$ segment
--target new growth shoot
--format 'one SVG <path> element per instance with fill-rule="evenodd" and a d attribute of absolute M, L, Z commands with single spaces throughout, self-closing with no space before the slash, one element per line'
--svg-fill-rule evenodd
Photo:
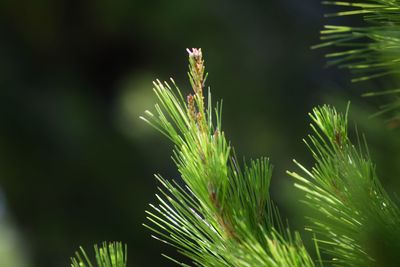
<path fill-rule="evenodd" d="M 291 232 L 282 225 L 278 211 L 269 198 L 269 187 L 272 169 L 267 158 L 263 158 L 246 162 L 241 166 L 236 157 L 222 130 L 221 119 L 222 109 L 218 102 L 213 108 L 210 89 L 205 97 L 204 90 L 207 76 L 202 51 L 196 48 L 188 50 L 189 60 L 189 80 L 193 91 L 185 99 L 171 78 L 174 89 L 167 83 L 158 81 L 154 83 L 154 90 L 159 102 L 155 105 L 156 115 L 149 111 L 145 112 L 144 120 L 170 139 L 174 145 L 173 158 L 184 184 L 168 180 L 156 175 L 162 186 L 157 197 L 160 204 L 151 206 L 151 211 L 147 211 L 149 221 L 144 225 L 155 233 L 155 238 L 177 248 L 179 252 L 191 259 L 198 266 L 315 266 L 296 232 L 293 237 Z M 183 266 L 186 265 L 167 256 L 165 256 Z"/>

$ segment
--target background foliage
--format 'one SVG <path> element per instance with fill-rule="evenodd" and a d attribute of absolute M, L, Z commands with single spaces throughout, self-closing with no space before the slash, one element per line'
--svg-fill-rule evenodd
<path fill-rule="evenodd" d="M 380 81 L 351 84 L 349 72 L 332 68 L 324 69 L 323 51 L 311 51 L 308 47 L 319 42 L 318 32 L 326 21 L 321 17 L 327 10 L 317 1 L 300 2 L 293 0 L 249 1 L 55 1 L 48 0 L 20 2 L 5 0 L 0 3 L 0 156 L 0 216 L 0 242 L 0 260 L 10 257 L 10 266 L 65 266 L 80 244 L 87 248 L 104 240 L 121 240 L 129 245 L 129 266 L 168 266 L 169 262 L 157 255 L 166 248 L 150 238 L 141 226 L 145 216 L 143 211 L 147 204 L 154 201 L 155 183 L 152 174 L 156 169 L 169 178 L 177 175 L 170 157 L 171 146 L 137 118 L 142 111 L 155 103 L 150 82 L 156 78 L 166 80 L 172 75 L 181 88 L 189 88 L 184 71 L 186 67 L 185 47 L 202 47 L 205 52 L 214 99 L 224 98 L 224 128 L 240 155 L 269 156 L 274 166 L 271 194 L 285 217 L 290 217 L 291 228 L 301 230 L 304 223 L 302 214 L 305 207 L 298 202 L 299 195 L 285 171 L 292 168 L 291 159 L 295 157 L 308 167 L 312 160 L 300 140 L 308 133 L 308 113 L 313 106 L 323 103 L 334 104 L 343 111 L 349 98 L 352 102 L 350 124 L 357 119 L 358 126 L 368 137 L 369 148 L 383 186 L 398 194 L 399 181 L 395 179 L 400 174 L 398 129 L 389 130 L 384 118 L 367 119 L 369 115 L 376 112 L 375 106 L 359 96 L 361 92 L 373 91 L 384 82 Z M 397 77 L 385 79 L 385 88 L 395 88 Z M 339 20 L 358 22 L 358 18 L 346 17 Z M 20 251 L 13 256 L 6 251 Z"/>

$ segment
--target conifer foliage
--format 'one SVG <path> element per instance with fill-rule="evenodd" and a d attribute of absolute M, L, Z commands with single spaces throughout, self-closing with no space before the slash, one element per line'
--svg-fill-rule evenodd
<path fill-rule="evenodd" d="M 303 245 L 298 233 L 293 233 L 281 223 L 279 213 L 269 197 L 269 187 L 272 169 L 268 159 L 263 158 L 239 164 L 232 147 L 226 140 L 221 123 L 221 105 L 217 103 L 213 109 L 210 90 L 207 95 L 207 105 L 204 96 L 205 69 L 201 49 L 189 50 L 189 77 L 194 93 L 184 98 L 172 79 L 172 86 L 165 82 L 155 81 L 154 90 L 159 102 L 155 107 L 156 115 L 147 110 L 143 119 L 172 141 L 175 147 L 173 158 L 184 183 L 169 180 L 156 175 L 161 185 L 157 197 L 159 205 L 151 205 L 145 226 L 155 233 L 154 237 L 172 246 L 199 266 L 314 266 L 318 264 L 330 266 L 385 266 L 396 261 L 396 254 L 400 246 L 397 242 L 400 238 L 400 211 L 397 205 L 392 201 L 379 182 L 365 142 L 359 139 L 356 147 L 348 137 L 348 109 L 344 115 L 331 106 L 316 107 L 310 115 L 312 133 L 305 142 L 315 160 L 315 166 L 309 171 L 295 160 L 302 173 L 288 172 L 295 180 L 296 187 L 305 192 L 305 201 L 315 212 L 309 215 L 311 224 L 307 229 L 315 233 L 317 258 L 313 260 Z M 183 266 L 188 265 L 165 256 Z M 320 248 L 325 260 L 320 259 Z"/>
<path fill-rule="evenodd" d="M 111 243 L 104 242 L 99 248 L 96 244 L 94 247 L 96 261 L 97 265 L 94 264 L 89 258 L 87 254 L 84 249 L 80 246 L 80 251 L 75 253 L 75 256 L 71 258 L 71 263 L 72 261 L 71 267 L 123 267 L 127 267 L 127 246 L 119 242 L 109 242 Z"/>
<path fill-rule="evenodd" d="M 324 4 L 335 7 L 337 11 L 326 15 L 327 18 L 349 16 L 353 16 L 361 19 L 362 23 L 353 22 L 352 25 L 325 25 L 325 29 L 321 31 L 321 44 L 314 46 L 314 48 L 330 46 L 337 50 L 326 55 L 329 60 L 328 65 L 338 65 L 342 68 L 350 69 L 355 75 L 352 81 L 355 82 L 396 75 L 399 73 L 400 65 L 400 38 L 399 34 L 400 26 L 400 2 L 396 0 L 360 0 L 358 1 L 323 1 Z M 398 116 L 398 112 L 400 105 L 400 101 L 398 97 L 400 93 L 400 87 L 386 88 L 380 91 L 366 92 L 363 96 L 385 96 L 390 102 L 381 106 L 381 111 L 376 114 L 390 113 L 393 116 Z"/>
<path fill-rule="evenodd" d="M 296 161 L 296 165 L 301 169 L 302 175 L 292 172 L 287 172 L 297 180 L 295 186 L 305 192 L 305 202 L 317 212 L 309 217 L 311 225 L 307 228 L 317 235 L 319 246 L 332 260 L 333 266 L 398 266 L 399 262 L 398 256 L 400 235 L 400 211 L 398 207 L 389 197 L 378 180 L 374 165 L 370 158 L 366 145 L 354 146 L 348 137 L 347 120 L 347 113 L 343 115 L 337 112 L 334 108 L 327 106 L 315 108 L 310 116 L 313 122 L 311 126 L 313 133 L 305 142 L 315 160 L 315 166 L 308 170 Z"/>
<path fill-rule="evenodd" d="M 363 135 L 356 133 L 353 142 L 349 136 L 348 118 L 349 106 L 344 114 L 329 105 L 317 107 L 309 114 L 311 121 L 311 134 L 304 141 L 314 159 L 313 167 L 307 168 L 294 159 L 298 171 L 287 171 L 293 179 L 296 187 L 304 193 L 304 201 L 310 208 L 305 215 L 309 220 L 309 225 L 305 228 L 313 233 L 315 248 L 305 248 L 298 232 L 291 231 L 281 220 L 278 210 L 270 198 L 269 189 L 272 173 L 272 167 L 268 158 L 263 158 L 241 162 L 237 159 L 232 145 L 226 138 L 222 126 L 222 102 L 213 102 L 210 89 L 205 92 L 207 75 L 202 50 L 188 49 L 189 67 L 188 75 L 193 92 L 184 97 L 172 78 L 170 82 L 154 81 L 154 92 L 158 100 L 153 112 L 147 110 L 141 118 L 165 136 L 173 145 L 173 160 L 180 174 L 177 180 L 166 179 L 159 175 L 155 176 L 159 183 L 157 203 L 150 206 L 144 226 L 151 230 L 154 238 L 171 246 L 188 259 L 183 262 L 167 255 L 165 257 L 181 266 L 229 266 L 266 267 L 363 266 L 400 266 L 400 208 L 381 185 Z M 327 16 L 362 15 L 366 25 L 358 27 L 327 25 L 322 33 L 323 44 L 318 46 L 335 46 L 340 50 L 326 55 L 331 59 L 330 64 L 338 64 L 359 74 L 355 81 L 381 77 L 399 70 L 400 26 L 400 3 L 396 0 L 360 0 L 360 2 L 325 2 L 346 9 Z M 101 248 L 95 247 L 97 267 L 126 267 L 127 258 L 126 247 L 119 243 L 104 243 Z M 84 266 L 94 267 L 82 248 L 72 259 L 72 267 Z M 384 107 L 384 111 L 389 111 L 400 105 L 398 99 Z M 399 94 L 398 89 L 373 94 Z"/>
<path fill-rule="evenodd" d="M 206 102 L 204 97 L 205 68 L 201 49 L 189 50 L 189 76 L 193 91 L 185 100 L 180 91 L 171 79 L 172 87 L 167 83 L 155 82 L 155 93 L 158 98 L 158 103 L 155 107 L 156 115 L 147 110 L 142 118 L 171 140 L 175 146 L 173 158 L 184 182 L 183 184 L 156 176 L 161 184 L 158 195 L 159 205 L 151 205 L 145 226 L 153 231 L 157 239 L 177 248 L 179 252 L 188 257 L 198 266 L 316 266 L 303 246 L 298 234 L 285 229 L 280 221 L 279 215 L 269 196 L 269 187 L 272 169 L 267 158 L 263 158 L 240 164 L 235 156 L 233 149 L 226 139 L 221 124 L 221 105 L 217 103 L 214 109 L 209 90 Z M 186 263 L 176 262 L 187 267 Z"/>
<path fill-rule="evenodd" d="M 302 243 L 298 233 L 293 233 L 281 223 L 279 213 L 269 197 L 269 185 L 273 169 L 266 158 L 251 161 L 241 167 L 230 144 L 225 138 L 221 123 L 221 105 L 217 103 L 213 110 L 210 89 L 207 95 L 207 106 L 204 95 L 205 69 L 201 49 L 189 50 L 189 76 L 194 93 L 184 98 L 172 79 L 172 86 L 165 82 L 156 81 L 154 90 L 159 100 L 155 107 L 156 115 L 147 110 L 143 119 L 172 141 L 175 147 L 173 158 L 184 182 L 169 181 L 156 174 L 161 185 L 157 197 L 159 205 L 151 205 L 145 226 L 154 232 L 154 237 L 165 243 L 177 248 L 179 252 L 191 259 L 194 264 L 200 266 L 388 266 L 397 261 L 396 254 L 400 247 L 397 241 L 400 240 L 400 210 L 384 190 L 379 181 L 365 142 L 357 138 L 357 146 L 352 143 L 348 135 L 348 108 L 345 114 L 338 113 L 335 108 L 326 105 L 314 109 L 310 116 L 312 133 L 305 142 L 315 160 L 315 165 L 310 171 L 294 160 L 302 174 L 288 172 L 295 180 L 295 186 L 306 193 L 304 202 L 316 211 L 307 216 L 312 224 L 306 229 L 314 233 L 316 245 L 316 258 L 312 259 Z M 184 267 L 188 265 L 165 255 L 169 259 Z"/>

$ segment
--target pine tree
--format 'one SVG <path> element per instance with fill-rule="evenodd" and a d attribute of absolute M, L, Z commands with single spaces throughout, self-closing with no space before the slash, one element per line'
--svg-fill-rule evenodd
<path fill-rule="evenodd" d="M 170 140 L 174 146 L 173 160 L 180 174 L 180 180 L 171 180 L 155 175 L 160 184 L 157 196 L 158 203 L 150 205 L 145 226 L 153 232 L 153 237 L 175 248 L 190 260 L 182 262 L 168 255 L 163 256 L 181 266 L 306 266 L 400 266 L 400 260 L 397 254 L 400 250 L 400 210 L 398 204 L 390 197 L 381 184 L 367 147 L 366 138 L 355 129 L 355 138 L 350 138 L 348 121 L 349 105 L 344 113 L 328 105 L 317 107 L 309 114 L 311 121 L 311 134 L 304 141 L 314 159 L 314 166 L 308 169 L 294 159 L 294 163 L 299 172 L 287 171 L 294 181 L 295 187 L 305 193 L 303 201 L 314 211 L 304 215 L 310 220 L 306 230 L 311 231 L 314 237 L 314 248 L 306 248 L 303 244 L 299 233 L 291 230 L 282 221 L 277 208 L 270 197 L 269 188 L 272 175 L 272 167 L 268 157 L 240 162 L 231 143 L 226 139 L 222 126 L 222 102 L 213 102 L 210 89 L 205 90 L 207 75 L 201 49 L 191 49 L 189 53 L 189 78 L 193 93 L 184 97 L 172 78 L 170 82 L 154 81 L 154 91 L 158 101 L 153 112 L 147 111 L 141 118 Z M 331 64 L 350 69 L 358 75 L 353 81 L 363 81 L 397 72 L 400 41 L 398 35 L 400 4 L 395 0 L 360 0 L 360 2 L 324 2 L 345 9 L 327 16 L 361 15 L 366 24 L 360 27 L 326 25 L 322 33 L 323 43 L 315 47 L 333 46 L 340 50 L 327 55 Z M 104 244 L 101 248 L 95 248 L 96 260 L 99 267 L 126 267 L 126 249 L 119 243 Z M 72 259 L 72 267 L 85 266 L 94 266 L 82 248 Z M 400 106 L 400 100 L 396 99 L 383 108 L 379 114 L 393 111 Z M 400 89 L 365 94 L 369 96 L 375 95 L 398 94 Z"/>
<path fill-rule="evenodd" d="M 299 233 L 292 233 L 282 225 L 278 211 L 269 197 L 269 187 L 272 170 L 267 157 L 240 164 L 231 145 L 227 141 L 223 132 L 221 120 L 222 106 L 218 102 L 213 108 L 210 90 L 207 95 L 207 105 L 205 100 L 204 91 L 206 76 L 204 63 L 201 49 L 189 50 L 189 77 L 193 92 L 184 99 L 172 79 L 173 88 L 168 83 L 154 82 L 155 92 L 159 101 L 155 107 L 156 115 L 147 110 L 143 119 L 172 141 L 175 146 L 173 158 L 185 185 L 156 176 L 161 184 L 158 195 L 159 205 L 151 205 L 145 226 L 155 232 L 155 238 L 177 248 L 179 252 L 188 257 L 197 265 L 202 266 L 316 266 L 302 244 Z M 187 264 L 176 262 L 183 266 Z"/>
<path fill-rule="evenodd" d="M 301 169 L 303 176 L 293 172 L 287 172 L 297 180 L 295 186 L 305 192 L 305 202 L 312 208 L 316 210 L 316 214 L 310 217 L 311 226 L 308 228 L 317 235 L 317 241 L 321 250 L 331 258 L 333 266 L 398 266 L 399 262 L 397 254 L 400 248 L 400 211 L 398 207 L 389 197 L 379 182 L 374 165 L 371 160 L 364 141 L 362 146 L 359 139 L 357 147 L 349 140 L 347 125 L 347 111 L 345 115 L 338 113 L 335 109 L 328 106 L 324 106 L 320 108 L 315 108 L 310 116 L 313 122 L 312 127 L 313 133 L 305 142 L 315 160 L 315 165 L 309 170 L 295 161 L 296 165 Z"/>
<path fill-rule="evenodd" d="M 157 81 L 154 85 L 159 102 L 155 107 L 156 115 L 147 110 L 143 119 L 172 141 L 175 146 L 173 158 L 185 185 L 156 176 L 161 184 L 158 205 L 151 205 L 146 226 L 155 233 L 155 238 L 177 248 L 179 252 L 188 257 L 198 266 L 314 266 L 318 264 L 338 266 L 390 266 L 396 259 L 400 237 L 400 209 L 389 197 L 379 182 L 364 139 L 357 137 L 357 146 L 352 143 L 348 135 L 348 109 L 344 115 L 327 105 L 315 108 L 310 115 L 312 133 L 305 142 L 315 160 L 315 166 L 309 171 L 295 160 L 295 163 L 304 174 L 288 172 L 296 181 L 296 187 L 305 192 L 305 202 L 317 212 L 310 218 L 311 224 L 307 229 L 315 234 L 317 255 L 323 254 L 330 259 L 321 263 L 321 258 L 313 259 L 302 244 L 298 233 L 293 233 L 281 222 L 279 213 L 269 197 L 269 186 L 272 170 L 268 159 L 264 158 L 240 164 L 230 143 L 226 141 L 221 122 L 221 106 L 217 103 L 213 110 L 210 89 L 208 93 L 206 106 L 204 92 L 205 70 L 201 49 L 193 49 L 189 54 L 189 76 L 193 91 L 185 100 L 172 79 L 173 86 Z M 182 266 L 188 265 L 175 261 Z"/>
<path fill-rule="evenodd" d="M 75 256 L 71 258 L 71 267 L 95 267 L 93 266 L 102 267 L 127 267 L 127 246 L 119 242 L 109 242 L 111 243 L 104 242 L 99 248 L 96 244 L 94 247 L 95 255 L 97 266 L 92 262 L 85 251 L 81 246 L 80 251 L 75 253 Z"/>
<path fill-rule="evenodd" d="M 361 0 L 356 2 L 350 1 L 324 1 L 324 5 L 333 6 L 340 9 L 336 12 L 325 15 L 327 18 L 349 16 L 358 16 L 364 22 L 360 25 L 325 25 L 324 30 L 321 31 L 321 44 L 314 46 L 314 48 L 327 47 L 334 47 L 336 51 L 327 54 L 326 56 L 329 60 L 328 65 L 336 65 L 351 70 L 356 77 L 351 80 L 354 82 L 366 81 L 379 78 L 385 78 L 391 75 L 399 74 L 400 64 L 399 58 L 400 54 L 400 37 L 398 33 L 400 29 L 400 2 L 396 0 Z M 398 95 L 400 92 L 400 88 L 386 88 L 383 90 L 363 93 L 365 97 L 377 96 L 386 97 L 388 103 L 381 106 L 381 110 L 374 115 L 380 115 L 388 112 L 392 118 L 397 119 L 400 102 Z"/>

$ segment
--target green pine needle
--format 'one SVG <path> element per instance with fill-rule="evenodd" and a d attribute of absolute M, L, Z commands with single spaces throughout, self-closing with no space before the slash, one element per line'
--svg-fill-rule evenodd
<path fill-rule="evenodd" d="M 315 108 L 310 116 L 313 122 L 311 126 L 313 133 L 305 142 L 314 157 L 315 163 L 314 167 L 308 169 L 295 161 L 296 165 L 302 170 L 302 175 L 295 172 L 288 172 L 296 181 L 295 186 L 306 193 L 304 202 L 316 211 L 309 217 L 311 225 L 307 229 L 314 232 L 322 252 L 330 256 L 335 266 L 398 266 L 399 262 L 398 256 L 400 235 L 400 209 L 390 198 L 379 182 L 374 165 L 371 160 L 366 145 L 357 147 L 352 144 L 348 136 L 347 123 L 347 111 L 344 116 L 329 106 Z"/>
<path fill-rule="evenodd" d="M 400 2 L 392 0 L 360 0 L 359 2 L 335 1 L 325 1 L 324 4 L 331 5 L 339 7 L 342 11 L 326 15 L 326 17 L 332 17 L 352 15 L 361 15 L 365 25 L 357 27 L 352 26 L 326 25 L 321 32 L 321 44 L 312 47 L 317 48 L 329 46 L 333 47 L 338 51 L 326 54 L 326 56 L 329 60 L 327 65 L 338 65 L 342 68 L 346 68 L 352 71 L 356 76 L 352 81 L 354 82 L 365 81 L 386 76 L 400 73 Z M 369 92 L 366 96 L 391 95 L 398 98 L 399 90 L 388 90 L 384 92 Z M 383 106 L 381 111 L 378 115 L 385 113 L 393 112 L 393 110 Z"/>
<path fill-rule="evenodd" d="M 127 246 L 119 242 L 114 242 L 108 243 L 104 242 L 99 248 L 96 244 L 94 247 L 96 261 L 97 265 L 94 265 L 83 248 L 81 246 L 79 251 L 76 252 L 74 257 L 71 258 L 72 264 L 71 262 L 71 267 L 95 267 L 93 266 L 102 267 L 127 267 Z"/>
<path fill-rule="evenodd" d="M 315 266 L 313 261 L 304 247 L 297 232 L 293 238 L 290 231 L 283 226 L 278 212 L 269 197 L 269 188 L 272 170 L 267 157 L 239 164 L 231 146 L 222 130 L 221 117 L 222 110 L 220 103 L 212 107 L 211 92 L 204 96 L 204 84 L 206 76 L 201 49 L 189 50 L 189 78 L 193 91 L 185 100 L 172 79 L 172 87 L 167 83 L 156 81 L 154 91 L 158 99 L 154 114 L 148 110 L 142 118 L 164 135 L 174 144 L 173 158 L 184 183 L 167 180 L 158 175 L 156 177 L 161 184 L 157 197 L 159 205 L 150 205 L 145 226 L 153 232 L 155 238 L 175 248 L 198 266 Z M 189 266 L 167 255 L 166 258 L 182 266 Z"/>

